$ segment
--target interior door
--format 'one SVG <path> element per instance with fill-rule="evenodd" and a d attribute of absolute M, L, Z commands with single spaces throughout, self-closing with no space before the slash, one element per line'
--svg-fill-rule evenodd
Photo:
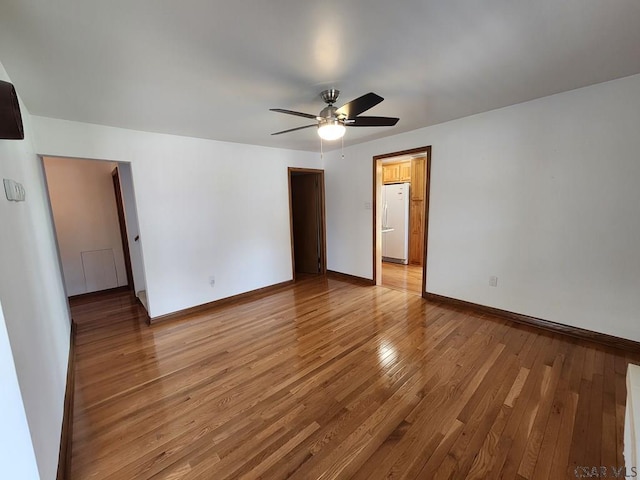
<path fill-rule="evenodd" d="M 291 176 L 292 213 L 295 272 L 316 274 L 321 273 L 321 232 L 319 227 L 320 219 L 319 187 L 317 174 L 299 174 Z"/>
<path fill-rule="evenodd" d="M 123 253 L 127 278 L 127 285 L 130 290 L 134 289 L 133 275 L 132 270 L 131 259 L 129 247 L 125 216 L 124 205 L 120 181 L 119 171 L 117 167 L 112 171 L 112 177 L 117 210 L 118 216 Z"/>

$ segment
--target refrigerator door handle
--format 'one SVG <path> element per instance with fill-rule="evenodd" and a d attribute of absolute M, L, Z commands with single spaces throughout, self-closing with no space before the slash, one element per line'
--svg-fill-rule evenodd
<path fill-rule="evenodd" d="M 388 226 L 388 206 L 386 202 L 385 203 L 383 209 L 383 228 L 387 228 Z"/>

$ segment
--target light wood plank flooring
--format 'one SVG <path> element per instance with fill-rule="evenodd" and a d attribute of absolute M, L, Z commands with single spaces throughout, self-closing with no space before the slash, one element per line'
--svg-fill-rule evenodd
<path fill-rule="evenodd" d="M 414 265 L 405 265 L 388 262 L 382 262 L 382 286 L 399 290 L 418 295 L 421 295 L 422 283 L 422 267 Z"/>
<path fill-rule="evenodd" d="M 75 409 L 73 432 L 72 479 L 110 479 L 345 478 L 366 479 L 389 478 L 550 479 L 573 478 L 576 466 L 623 466 L 622 447 L 627 362 L 639 360 L 629 354 L 455 308 L 445 307 L 402 292 L 319 277 L 306 279 L 273 293 L 167 323 L 146 326 L 143 310 L 127 292 L 73 301 L 72 312 L 77 325 Z"/>

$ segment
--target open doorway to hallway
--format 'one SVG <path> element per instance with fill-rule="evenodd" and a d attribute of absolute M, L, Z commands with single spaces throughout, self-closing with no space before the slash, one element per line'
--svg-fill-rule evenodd
<path fill-rule="evenodd" d="M 290 168 L 288 169 L 289 181 L 290 215 L 293 279 L 299 278 L 306 275 L 318 275 L 326 273 L 326 234 L 324 195 L 324 170 Z"/>
<path fill-rule="evenodd" d="M 145 280 L 131 168 L 129 163 L 44 156 L 42 160 L 53 221 L 55 228 L 60 263 L 67 297 L 76 297 L 92 293 L 115 289 L 128 289 L 134 292 L 144 306 L 148 309 Z"/>
<path fill-rule="evenodd" d="M 376 285 L 402 290 L 421 296 L 425 290 L 426 278 L 428 207 L 430 164 L 430 147 L 419 148 L 375 156 L 373 160 L 374 175 L 373 196 L 374 200 L 373 267 Z"/>

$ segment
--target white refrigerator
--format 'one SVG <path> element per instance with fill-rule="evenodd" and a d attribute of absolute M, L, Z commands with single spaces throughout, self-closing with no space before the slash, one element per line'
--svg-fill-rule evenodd
<path fill-rule="evenodd" d="M 410 198 L 409 191 L 410 183 L 395 184 L 383 185 L 382 190 L 382 260 L 386 261 L 404 264 L 408 264 L 409 215 L 409 202 Z"/>

